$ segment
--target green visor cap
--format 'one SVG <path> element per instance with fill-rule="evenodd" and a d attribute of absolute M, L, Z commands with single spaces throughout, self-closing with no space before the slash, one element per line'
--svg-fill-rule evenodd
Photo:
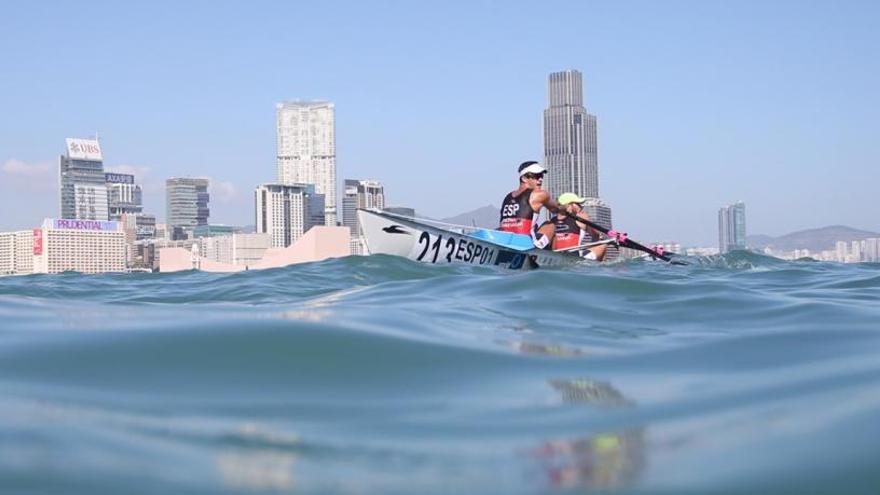
<path fill-rule="evenodd" d="M 563 193 L 558 197 L 557 202 L 560 205 L 565 205 L 573 203 L 577 203 L 580 204 L 585 202 L 587 200 L 584 198 L 582 198 L 575 194 L 570 192 L 568 193 Z"/>

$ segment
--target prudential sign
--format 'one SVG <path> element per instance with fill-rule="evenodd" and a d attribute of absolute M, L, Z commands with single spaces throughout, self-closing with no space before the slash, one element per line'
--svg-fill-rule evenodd
<path fill-rule="evenodd" d="M 68 156 L 70 159 L 94 161 L 102 161 L 103 158 L 99 142 L 96 140 L 72 138 L 67 138 L 66 140 Z"/>

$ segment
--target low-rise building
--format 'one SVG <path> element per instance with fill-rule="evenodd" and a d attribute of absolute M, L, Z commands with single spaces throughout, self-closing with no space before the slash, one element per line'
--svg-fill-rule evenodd
<path fill-rule="evenodd" d="M 21 275 L 33 273 L 33 246 L 34 232 L 31 230 L 0 233 L 0 275 Z"/>
<path fill-rule="evenodd" d="M 236 265 L 253 265 L 263 258 L 265 252 L 271 245 L 271 238 L 269 234 L 261 233 L 244 234 L 240 233 L 236 233 L 228 235 L 199 238 L 196 242 L 201 256 L 207 259 L 221 263 Z"/>
<path fill-rule="evenodd" d="M 33 272 L 38 273 L 58 273 L 68 271 L 85 273 L 123 272 L 126 268 L 126 246 L 125 233 L 118 222 L 92 220 L 46 219 L 41 228 L 33 230 Z"/>
<path fill-rule="evenodd" d="M 367 255 L 369 254 L 365 244 L 364 238 L 361 236 L 354 236 L 350 238 L 350 250 L 352 255 Z"/>

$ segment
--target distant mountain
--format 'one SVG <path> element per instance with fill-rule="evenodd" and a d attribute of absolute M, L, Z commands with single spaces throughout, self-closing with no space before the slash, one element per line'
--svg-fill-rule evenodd
<path fill-rule="evenodd" d="M 791 251 L 795 249 L 808 249 L 813 252 L 834 249 L 837 241 L 849 242 L 874 237 L 880 237 L 880 233 L 872 232 L 839 225 L 831 226 L 794 232 L 778 237 L 763 235 L 747 236 L 747 245 L 752 248 L 761 250 L 767 247 L 779 251 Z"/>
<path fill-rule="evenodd" d="M 493 229 L 498 227 L 500 211 L 498 207 L 492 205 L 488 205 L 483 207 L 451 217 L 441 219 L 440 221 L 452 224 L 472 226 L 475 225 L 481 228 Z"/>
<path fill-rule="evenodd" d="M 758 234 L 754 235 L 748 235 L 746 239 L 747 239 L 747 244 L 751 249 L 762 250 L 766 247 L 772 244 L 775 239 L 774 237 L 767 235 Z"/>

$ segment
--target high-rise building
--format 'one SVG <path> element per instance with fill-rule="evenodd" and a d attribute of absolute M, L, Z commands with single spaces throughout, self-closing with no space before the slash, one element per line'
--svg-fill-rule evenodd
<path fill-rule="evenodd" d="M 303 184 L 294 185 L 269 183 L 259 185 L 255 192 L 256 232 L 269 234 L 271 238 L 271 247 L 288 247 L 304 234 L 307 221 L 306 214 L 307 208 L 306 197 L 307 185 Z"/>
<path fill-rule="evenodd" d="M 597 198 L 587 198 L 587 201 L 583 205 L 583 210 L 587 213 L 594 223 L 596 223 L 608 229 L 612 229 L 612 215 L 611 208 L 601 200 Z"/>
<path fill-rule="evenodd" d="M 718 216 L 719 238 L 719 249 L 722 254 L 735 250 L 741 250 L 746 249 L 746 230 L 745 207 L 742 201 L 723 207 L 719 210 Z"/>
<path fill-rule="evenodd" d="M 843 263 L 847 262 L 849 255 L 847 243 L 844 241 L 836 241 L 835 247 L 836 255 L 836 260 Z"/>
<path fill-rule="evenodd" d="M 572 192 L 586 198 L 599 198 L 596 117 L 586 112 L 583 102 L 582 75 L 578 70 L 567 70 L 560 72 L 550 73 L 548 81 L 548 107 L 544 111 L 544 159 L 548 173 L 545 179 L 545 188 L 554 198 L 565 192 Z"/>
<path fill-rule="evenodd" d="M 139 214 L 143 212 L 142 193 L 142 189 L 140 185 L 136 184 L 134 175 L 117 173 L 104 173 L 105 181 L 108 192 L 108 211 L 110 220 L 115 221 L 120 221 L 123 214 Z"/>
<path fill-rule="evenodd" d="M 864 240 L 865 246 L 864 253 L 865 257 L 865 261 L 872 262 L 876 262 L 880 261 L 880 238 L 869 238 Z"/>
<path fill-rule="evenodd" d="M 210 214 L 209 206 L 208 179 L 200 178 L 179 177 L 166 179 L 166 220 L 172 240 L 178 240 L 190 236 L 192 231 L 196 226 L 207 225 Z"/>
<path fill-rule="evenodd" d="M 316 193 L 314 185 L 309 184 L 306 188 L 305 196 L 306 218 L 306 222 L 304 226 L 304 232 L 308 232 L 308 230 L 315 226 L 322 226 L 326 224 L 325 220 L 326 218 L 325 213 L 326 195 Z"/>
<path fill-rule="evenodd" d="M 291 185 L 304 184 L 315 184 L 315 193 L 325 195 L 325 224 L 335 227 L 337 219 L 336 186 L 335 110 L 333 102 L 315 101 L 313 102 L 285 102 L 276 104 L 277 179 L 279 183 Z"/>
<path fill-rule="evenodd" d="M 374 180 L 345 179 L 343 203 L 343 225 L 349 227 L 352 237 L 359 237 L 361 234 L 357 219 L 357 208 L 368 208 L 385 209 L 384 187 L 381 182 Z"/>
<path fill-rule="evenodd" d="M 60 156 L 59 161 L 60 195 L 60 216 L 64 219 L 73 219 L 107 221 L 109 217 L 108 212 L 108 197 L 103 166 L 103 157 L 99 141 L 90 139 L 66 138 L 66 154 Z"/>
<path fill-rule="evenodd" d="M 851 243 L 851 247 L 849 259 L 850 262 L 859 263 L 857 262 L 863 261 L 862 241 L 858 240 L 852 240 Z"/>

